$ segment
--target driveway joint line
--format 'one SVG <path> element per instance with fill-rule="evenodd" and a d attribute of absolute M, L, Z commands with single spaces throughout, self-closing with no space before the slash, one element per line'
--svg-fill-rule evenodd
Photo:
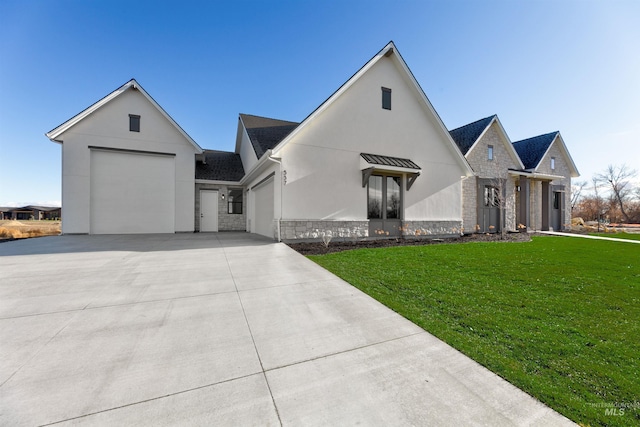
<path fill-rule="evenodd" d="M 282 426 L 282 420 L 269 383 L 255 340 L 246 313 L 235 279 L 231 270 L 230 265 L 229 270 L 236 289 L 236 294 L 241 307 L 246 324 L 258 359 L 267 388 L 279 422 L 280 426 Z M 228 265 L 229 265 L 229 261 L 224 246 L 223 247 L 223 254 Z"/>
<path fill-rule="evenodd" d="M 305 363 L 327 358 L 363 349 L 374 346 L 407 338 L 414 336 L 423 334 L 427 334 L 428 332 L 423 330 L 423 331 L 413 333 L 381 341 L 360 346 L 319 356 L 299 361 L 284 365 L 271 368 L 265 370 L 265 373 L 274 371 Z"/>
<path fill-rule="evenodd" d="M 158 400 L 207 388 L 212 387 L 261 374 L 264 375 L 264 372 L 256 372 L 236 377 L 217 382 L 175 392 L 147 399 L 118 406 L 97 411 L 77 416 L 40 425 L 41 427 L 53 425 L 73 420 L 91 416 L 124 408 Z"/>
<path fill-rule="evenodd" d="M 216 292 L 185 296 L 179 296 L 170 298 L 150 300 L 143 301 L 127 302 L 117 304 L 113 304 L 94 306 L 89 307 L 90 303 L 82 308 L 49 312 L 37 313 L 6 317 L 0 317 L 0 320 L 6 320 L 37 316 L 67 313 L 106 308 L 126 306 L 129 305 L 153 303 L 183 299 L 194 298 L 218 295 L 229 294 L 237 292 L 238 291 L 225 291 L 221 292 Z"/>

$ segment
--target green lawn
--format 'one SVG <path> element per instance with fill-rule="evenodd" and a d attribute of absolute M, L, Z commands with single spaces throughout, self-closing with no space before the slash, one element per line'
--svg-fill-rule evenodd
<path fill-rule="evenodd" d="M 640 246 L 628 243 L 561 237 L 543 236 L 524 243 L 491 242 L 357 250 L 309 257 L 318 263 L 571 419 L 584 425 L 640 425 Z M 605 406 L 614 404 L 636 406 L 624 409 L 624 415 L 605 414 Z"/>
<path fill-rule="evenodd" d="M 623 232 L 619 233 L 589 233 L 589 235 L 605 237 L 618 238 L 623 239 L 636 240 L 640 240 L 640 233 L 630 233 Z"/>

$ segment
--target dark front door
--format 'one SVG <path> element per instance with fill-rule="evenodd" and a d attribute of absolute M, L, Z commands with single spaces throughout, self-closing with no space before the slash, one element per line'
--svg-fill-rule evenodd
<path fill-rule="evenodd" d="M 551 226 L 554 231 L 562 231 L 563 227 L 562 226 L 562 198 L 563 192 L 554 191 L 553 194 L 551 214 Z"/>
<path fill-rule="evenodd" d="M 368 203 L 369 237 L 397 236 L 401 235 L 401 224 L 402 192 L 401 190 L 402 178 L 398 176 L 374 175 L 370 175 L 368 183 Z"/>
<path fill-rule="evenodd" d="M 491 233 L 499 232 L 501 229 L 500 217 L 501 197 L 499 187 L 482 181 L 479 185 L 478 198 L 478 232 Z"/>

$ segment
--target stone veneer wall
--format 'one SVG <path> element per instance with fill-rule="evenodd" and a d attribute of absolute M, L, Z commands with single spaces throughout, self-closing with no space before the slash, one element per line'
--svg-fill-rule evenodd
<path fill-rule="evenodd" d="M 538 167 L 538 172 L 549 174 L 562 176 L 565 178 L 552 181 L 550 185 L 564 185 L 564 199 L 563 203 L 565 208 L 563 222 L 563 228 L 570 228 L 571 218 L 571 172 L 563 154 L 555 141 L 546 156 L 541 161 Z M 555 170 L 551 170 L 551 157 L 555 157 Z"/>
<path fill-rule="evenodd" d="M 322 237 L 324 233 L 330 232 L 333 238 L 364 238 L 368 236 L 369 221 L 353 221 L 309 220 L 282 220 L 280 223 L 281 239 L 286 240 L 309 239 L 318 239 Z"/>
<path fill-rule="evenodd" d="M 229 189 L 242 189 L 242 187 L 208 184 L 201 184 L 197 183 L 195 186 L 195 231 L 200 232 L 200 190 L 216 190 L 219 192 L 218 205 L 218 231 L 246 231 L 246 222 L 247 194 L 243 188 L 243 214 L 229 214 L 227 199 Z M 225 200 L 221 199 L 220 194 L 225 194 Z"/>
<path fill-rule="evenodd" d="M 465 156 L 478 178 L 496 180 L 496 186 L 499 186 L 500 179 L 505 179 L 505 230 L 516 230 L 516 202 L 515 179 L 509 175 L 508 168 L 516 169 L 520 166 L 513 160 L 498 129 L 498 125 L 494 122 L 473 149 Z M 463 223 L 465 232 L 475 232 L 477 221 L 477 179 L 467 178 L 463 183 Z M 488 145 L 493 145 L 493 160 L 488 160 Z"/>
<path fill-rule="evenodd" d="M 333 239 L 341 240 L 352 239 L 360 239 L 369 237 L 369 220 L 356 221 L 298 220 L 282 220 L 280 224 L 281 230 L 281 239 L 286 241 L 303 239 L 307 240 L 320 239 L 326 233 L 330 233 Z M 408 237 L 430 237 L 460 235 L 462 232 L 462 221 L 403 221 L 403 236 Z M 377 236 L 370 236 L 373 238 L 379 237 Z"/>

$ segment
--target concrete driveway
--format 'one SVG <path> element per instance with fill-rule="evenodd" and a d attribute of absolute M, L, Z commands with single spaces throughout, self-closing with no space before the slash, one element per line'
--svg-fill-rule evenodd
<path fill-rule="evenodd" d="M 48 237 L 0 244 L 0 425 L 88 424 L 93 425 L 447 425 L 572 425 L 569 421 L 395 313 L 287 247 L 246 233 L 192 234 L 126 236 L 70 236 Z"/>

